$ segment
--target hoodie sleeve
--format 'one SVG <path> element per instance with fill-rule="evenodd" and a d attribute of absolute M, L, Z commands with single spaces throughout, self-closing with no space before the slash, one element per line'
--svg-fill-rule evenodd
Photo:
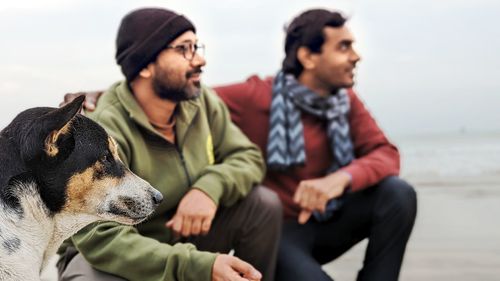
<path fill-rule="evenodd" d="M 205 102 L 213 141 L 215 164 L 205 167 L 198 180 L 192 185 L 204 191 L 218 204 L 221 203 L 222 205 L 229 206 L 248 194 L 252 187 L 261 182 L 265 173 L 265 165 L 260 151 L 241 131 L 232 121 L 228 109 L 212 90 L 207 89 L 205 95 Z"/>
<path fill-rule="evenodd" d="M 199 251 L 191 244 L 180 243 L 172 245 L 161 243 L 156 240 L 140 235 L 134 227 L 121 225 L 113 222 L 103 222 L 89 225 L 72 237 L 72 241 L 78 250 L 92 266 L 99 270 L 119 276 L 131 281 L 186 280 L 194 281 L 199 280 L 211 280 L 212 268 L 216 255 L 212 253 Z"/>

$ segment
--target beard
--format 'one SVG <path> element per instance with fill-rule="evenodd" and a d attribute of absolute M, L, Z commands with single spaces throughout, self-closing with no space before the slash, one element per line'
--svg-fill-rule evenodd
<path fill-rule="evenodd" d="M 152 81 L 152 85 L 155 92 L 160 98 L 172 101 L 173 102 L 178 102 L 190 100 L 198 98 L 201 92 L 201 87 L 200 82 L 195 82 L 190 85 L 188 79 L 195 74 L 202 73 L 201 68 L 196 68 L 186 73 L 184 79 L 175 79 L 175 74 L 156 66 L 155 74 L 156 74 Z"/>

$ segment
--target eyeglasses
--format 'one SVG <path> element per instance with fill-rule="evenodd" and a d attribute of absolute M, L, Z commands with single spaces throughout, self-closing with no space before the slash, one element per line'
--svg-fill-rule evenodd
<path fill-rule="evenodd" d="M 191 43 L 187 42 L 182 44 L 176 45 L 169 45 L 165 47 L 168 49 L 174 49 L 183 54 L 184 58 L 189 61 L 193 60 L 196 54 L 197 54 L 202 57 L 204 57 L 205 49 L 205 45 L 200 43 L 192 44 L 194 43 Z"/>

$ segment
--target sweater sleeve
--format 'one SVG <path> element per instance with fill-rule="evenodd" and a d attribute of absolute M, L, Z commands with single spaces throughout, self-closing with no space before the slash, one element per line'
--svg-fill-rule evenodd
<path fill-rule="evenodd" d="M 351 187 L 354 191 L 362 189 L 373 185 L 388 176 L 399 174 L 400 164 L 400 156 L 396 147 L 391 143 L 388 140 L 371 115 L 354 92 L 350 91 L 349 94 L 351 106 L 351 110 L 349 115 L 351 134 L 355 151 L 355 160 L 345 167 L 341 169 L 352 176 Z"/>
<path fill-rule="evenodd" d="M 103 222 L 92 224 L 83 229 L 72 237 L 72 242 L 78 250 L 92 266 L 99 270 L 119 276 L 132 281 L 187 280 L 193 281 L 200 280 L 211 280 L 212 267 L 217 255 L 213 253 L 198 251 L 192 244 L 180 243 L 173 245 L 162 243 L 154 239 L 143 236 L 132 226 L 123 225 L 113 222 Z M 111 109 L 104 112 L 96 112 L 89 116 L 99 122 L 117 142 L 119 147 L 119 153 L 127 166 L 129 148 L 127 142 L 126 134 L 130 128 L 127 124 L 120 121 L 117 117 L 120 113 L 116 112 L 110 113 Z"/>
<path fill-rule="evenodd" d="M 245 108 L 253 105 L 248 103 L 252 102 L 250 97 L 255 90 L 256 85 L 255 81 L 259 81 L 259 79 L 255 74 L 245 81 L 233 84 L 215 87 L 214 89 L 216 93 L 228 108 L 231 116 L 231 118 L 235 125 L 241 128 L 241 124 L 245 118 Z"/>
<path fill-rule="evenodd" d="M 231 120 L 228 109 L 213 91 L 209 90 L 206 96 L 207 113 L 213 139 L 213 145 L 215 161 L 214 165 L 207 166 L 204 170 L 194 186 L 206 192 L 217 204 L 221 203 L 226 206 L 230 206 L 243 197 L 247 195 L 253 186 L 261 182 L 265 173 L 265 165 L 260 151 L 240 130 Z"/>

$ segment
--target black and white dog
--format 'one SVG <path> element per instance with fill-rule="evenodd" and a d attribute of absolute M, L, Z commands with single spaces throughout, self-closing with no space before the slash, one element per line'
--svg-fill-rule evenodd
<path fill-rule="evenodd" d="M 88 224 L 99 220 L 111 220 L 126 224 L 136 224 L 148 217 L 162 200 L 161 193 L 127 169 L 119 159 L 116 144 L 98 124 L 78 113 L 85 98 L 79 97 L 63 108 L 33 108 L 20 113 L 0 134 L 0 280 L 21 281 L 40 280 L 40 272 L 63 241 Z"/>

